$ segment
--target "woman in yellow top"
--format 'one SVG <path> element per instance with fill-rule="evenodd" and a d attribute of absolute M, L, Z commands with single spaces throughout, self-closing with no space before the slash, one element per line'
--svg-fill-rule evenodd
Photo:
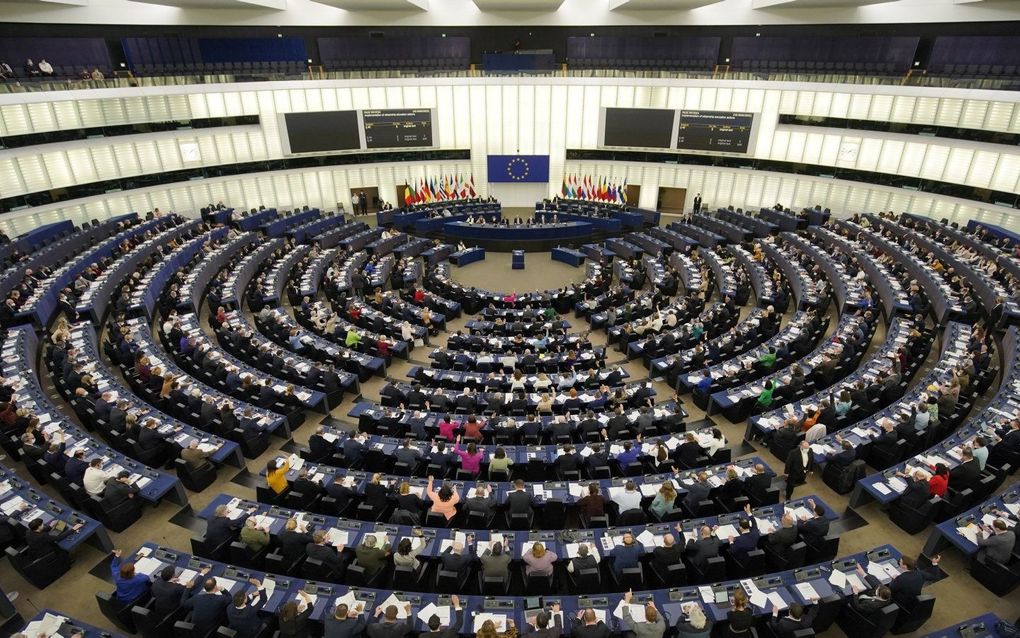
<path fill-rule="evenodd" d="M 267 469 L 267 482 L 269 487 L 278 495 L 282 494 L 287 491 L 289 484 L 287 480 L 286 475 L 289 469 L 289 465 L 287 461 L 282 459 L 271 459 L 268 464 Z"/>

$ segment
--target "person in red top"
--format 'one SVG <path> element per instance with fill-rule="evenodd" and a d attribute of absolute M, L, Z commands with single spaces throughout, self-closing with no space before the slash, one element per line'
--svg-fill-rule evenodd
<path fill-rule="evenodd" d="M 215 318 L 217 325 L 222 325 L 226 320 L 226 312 L 224 306 L 219 306 L 216 312 Z"/>
<path fill-rule="evenodd" d="M 424 301 L 425 297 L 424 291 L 420 288 L 416 288 L 414 292 L 414 300 L 416 304 L 420 304 Z"/>
<path fill-rule="evenodd" d="M 934 468 L 934 474 L 929 480 L 929 491 L 931 496 L 944 496 L 948 488 L 949 472 L 945 464 L 939 463 Z"/>
<path fill-rule="evenodd" d="M 438 425 L 439 429 L 439 436 L 453 443 L 455 436 L 455 431 L 458 426 L 458 424 L 452 421 L 450 415 L 446 414 Z"/>
<path fill-rule="evenodd" d="M 376 346 L 377 345 L 378 356 L 388 358 L 390 355 L 390 344 L 386 341 L 382 339 L 378 339 Z"/>
<path fill-rule="evenodd" d="M 463 439 L 472 439 L 480 443 L 482 439 L 482 435 L 481 431 L 483 427 L 483 424 L 478 422 L 477 418 L 473 415 L 470 415 L 464 425 Z"/>
<path fill-rule="evenodd" d="M 350 318 L 354 321 L 358 321 L 361 315 L 361 309 L 357 306 L 352 306 L 348 311 Z"/>

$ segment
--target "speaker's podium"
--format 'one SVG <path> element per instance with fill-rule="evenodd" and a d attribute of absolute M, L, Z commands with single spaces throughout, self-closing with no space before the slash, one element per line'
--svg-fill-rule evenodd
<path fill-rule="evenodd" d="M 525 250 L 512 250 L 512 269 L 516 270 L 525 268 Z"/>

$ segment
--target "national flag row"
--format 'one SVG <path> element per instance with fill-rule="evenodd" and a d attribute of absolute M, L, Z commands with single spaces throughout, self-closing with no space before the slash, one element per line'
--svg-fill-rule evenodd
<path fill-rule="evenodd" d="M 568 174 L 564 176 L 561 188 L 561 198 L 621 204 L 627 204 L 627 179 L 621 184 L 605 177 L 593 177 L 589 175 L 579 176 L 575 174 Z"/>
<path fill-rule="evenodd" d="M 467 180 L 460 176 L 449 175 L 440 177 L 420 178 L 416 185 L 411 179 L 404 192 L 404 198 L 407 205 L 426 204 L 447 201 L 476 198 L 477 194 L 475 188 L 473 174 Z"/>

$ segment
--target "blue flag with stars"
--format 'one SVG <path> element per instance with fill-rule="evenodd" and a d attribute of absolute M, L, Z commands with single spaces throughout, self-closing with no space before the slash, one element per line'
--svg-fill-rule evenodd
<path fill-rule="evenodd" d="M 549 179 L 549 155 L 488 155 L 488 182 L 548 183 Z"/>

